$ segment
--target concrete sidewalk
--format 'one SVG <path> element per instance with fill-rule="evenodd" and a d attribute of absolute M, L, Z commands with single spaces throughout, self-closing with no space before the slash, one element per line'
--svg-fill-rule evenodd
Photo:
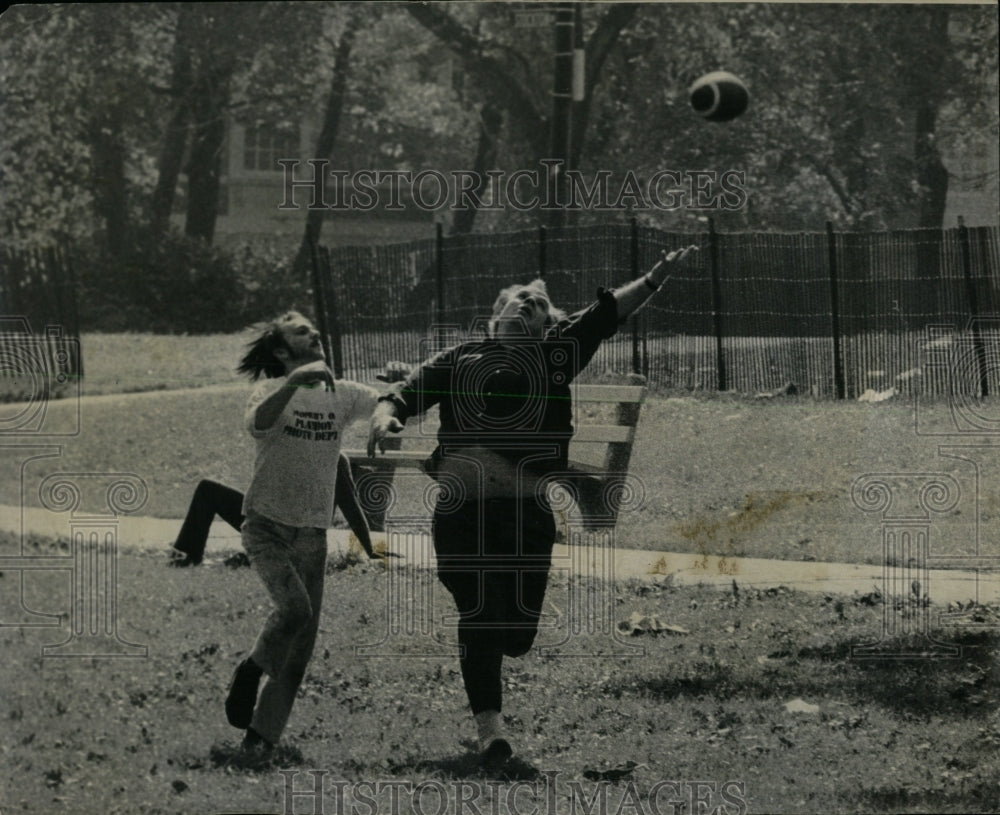
<path fill-rule="evenodd" d="M 982 604 L 1000 603 L 1000 575 L 995 571 L 929 570 L 925 573 L 868 565 L 741 558 L 724 558 L 689 553 L 640 550 L 615 547 L 613 559 L 605 556 L 611 549 L 586 543 L 582 545 L 556 545 L 553 552 L 553 569 L 573 574 L 620 580 L 636 579 L 659 581 L 671 576 L 675 585 L 706 585 L 730 590 L 734 580 L 742 587 L 766 588 L 782 586 L 803 591 L 846 595 L 867 594 L 876 589 L 891 594 L 883 586 L 897 585 L 908 594 L 913 577 L 921 577 L 921 591 L 937 605 L 974 600 Z M 165 557 L 181 526 L 180 519 L 121 516 L 118 522 L 118 540 L 123 551 L 160 552 Z M 0 530 L 52 537 L 69 537 L 70 529 L 67 515 L 42 509 L 0 505 Z M 436 561 L 427 535 L 400 536 L 393 545 L 405 559 L 391 562 L 431 568 Z M 210 566 L 222 554 L 242 550 L 239 534 L 219 520 L 212 527 L 206 550 L 206 564 Z M 331 555 L 348 551 L 349 531 L 336 529 L 327 533 Z M 385 540 L 385 536 L 375 533 L 375 541 Z"/>

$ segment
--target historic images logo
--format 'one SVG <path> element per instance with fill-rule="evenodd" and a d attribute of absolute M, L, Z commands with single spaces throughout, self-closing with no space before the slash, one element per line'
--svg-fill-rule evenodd
<path fill-rule="evenodd" d="M 328 159 L 295 160 L 283 158 L 277 162 L 283 167 L 285 196 L 278 209 L 300 210 L 299 194 L 308 195 L 307 209 L 364 212 L 376 210 L 403 211 L 410 205 L 424 211 L 454 210 L 501 211 L 510 209 L 518 211 L 611 211 L 740 210 L 747 204 L 746 171 L 734 169 L 662 169 L 642 178 L 632 170 L 618 177 L 608 170 L 600 170 L 588 176 L 577 170 L 563 171 L 561 160 L 541 159 L 539 169 L 521 169 L 513 172 L 456 170 L 445 173 L 430 168 L 418 171 L 362 169 L 352 171 L 328 168 Z M 308 164 L 311 175 L 300 165 Z"/>
<path fill-rule="evenodd" d="M 640 788 L 631 780 L 616 782 L 603 778 L 588 784 L 578 781 L 562 781 L 560 771 L 543 771 L 535 779 L 513 781 L 454 779 L 446 780 L 430 779 L 416 783 L 406 780 L 364 780 L 351 782 L 328 778 L 329 771 L 320 769 L 278 771 L 283 777 L 283 815 L 306 812 L 342 815 L 370 815 L 377 812 L 410 812 L 431 815 L 479 815 L 504 811 L 516 815 L 555 815 L 559 813 L 594 815 L 628 812 L 640 815 L 743 815 L 748 811 L 746 784 L 741 780 L 720 781 L 680 779 L 661 779 Z"/>

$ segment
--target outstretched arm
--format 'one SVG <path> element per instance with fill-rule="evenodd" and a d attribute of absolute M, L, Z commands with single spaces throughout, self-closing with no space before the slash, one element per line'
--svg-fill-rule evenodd
<path fill-rule="evenodd" d="M 384 452 L 383 441 L 389 432 L 397 433 L 403 430 L 403 424 L 396 416 L 395 404 L 388 400 L 383 400 L 378 403 L 372 415 L 367 450 L 367 455 L 371 458 L 375 457 L 376 445 Z"/>
<path fill-rule="evenodd" d="M 432 406 L 440 402 L 442 395 L 450 389 L 455 349 L 445 349 L 424 362 L 380 398 L 371 416 L 367 453 L 369 457 L 374 457 L 377 448 L 385 453 L 384 440 L 388 434 L 401 432 L 406 421 L 412 416 L 423 414 Z"/>
<path fill-rule="evenodd" d="M 613 291 L 617 302 L 619 322 L 624 320 L 633 313 L 651 297 L 663 284 L 670 275 L 671 271 L 677 268 L 678 264 L 682 264 L 692 253 L 698 250 L 698 246 L 691 245 L 668 253 L 664 251 L 661 258 L 647 274 Z"/>

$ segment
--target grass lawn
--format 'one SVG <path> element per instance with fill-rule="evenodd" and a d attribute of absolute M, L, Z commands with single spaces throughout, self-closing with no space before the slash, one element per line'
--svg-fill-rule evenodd
<path fill-rule="evenodd" d="M 747 812 L 994 812 L 1000 810 L 1000 733 L 996 610 L 966 608 L 955 626 L 934 624 L 934 634 L 964 647 L 960 658 L 899 660 L 852 658 L 850 646 L 878 639 L 885 609 L 870 596 L 844 597 L 735 585 L 732 592 L 659 583 L 623 583 L 609 589 L 553 577 L 546 612 L 569 609 L 569 589 L 610 602 L 614 622 L 649 614 L 689 632 L 615 639 L 589 619 L 571 641 L 580 658 L 535 653 L 505 665 L 505 720 L 525 761 L 554 780 L 554 798 L 516 784 L 517 778 L 485 778 L 471 753 L 473 730 L 455 656 L 362 659 L 354 647 L 379 642 L 387 628 L 386 575 L 379 566 L 356 565 L 329 571 L 319 643 L 282 746 L 272 763 L 250 768 L 233 759 L 237 735 L 225 722 L 221 704 L 233 666 L 248 650 L 270 606 L 253 572 L 212 563 L 197 569 L 167 570 L 162 557 L 123 552 L 118 561 L 119 635 L 150 650 L 143 659 L 42 659 L 41 649 L 68 637 L 69 572 L 0 573 L 1 812 L 113 813 L 312 812 L 312 799 L 286 800 L 287 770 L 298 771 L 293 790 L 326 784 L 322 812 L 532 813 L 573 812 L 696 815 Z M 659 392 L 644 405 L 630 470 L 647 493 L 641 509 L 619 520 L 617 546 L 774 558 L 879 563 L 882 557 L 880 513 L 863 514 L 850 499 L 853 481 L 866 473 L 935 473 L 953 477 L 960 493 L 954 507 L 931 518 L 932 552 L 1000 554 L 995 446 L 960 436 L 936 436 L 952 419 L 946 402 L 926 404 L 918 434 L 913 406 L 904 400 L 878 404 Z M 0 459 L 0 504 L 39 506 L 38 481 L 53 472 L 136 473 L 150 490 L 143 514 L 180 519 L 198 478 L 211 477 L 242 487 L 249 479 L 253 448 L 240 422 L 247 391 L 231 371 L 247 336 L 172 337 L 97 335 L 85 337 L 84 401 L 56 400 L 44 406 L 47 435 L 20 437 Z M 369 807 L 359 782 L 441 782 L 415 808 L 406 796 L 393 808 L 386 791 Z M 412 591 L 445 597 L 432 574 L 403 569 Z M 25 609 L 63 616 L 61 629 L 24 627 Z M 68 554 L 68 543 L 31 538 L 28 554 Z M 912 484 L 893 511 L 922 512 Z M 341 780 L 359 797 L 345 810 L 334 797 Z M 899 631 L 913 620 L 913 608 L 888 610 Z M 17 552 L 17 538 L 0 532 L 0 555 Z M 455 632 L 445 625 L 435 649 L 450 652 Z M 344 443 L 361 447 L 365 428 L 356 426 Z M 403 636 L 410 653 L 427 639 Z M 552 644 L 559 631 L 541 633 L 539 644 Z M 18 407 L 0 405 L 0 417 L 9 418 Z M 645 651 L 622 657 L 634 644 Z"/>
<path fill-rule="evenodd" d="M 80 341 L 83 354 L 85 375 L 81 382 L 81 393 L 89 395 L 198 387 L 205 385 L 235 383 L 241 381 L 234 368 L 253 332 L 239 334 L 189 336 L 185 335 L 121 334 L 84 334 Z"/>
<path fill-rule="evenodd" d="M 751 557 L 878 563 L 882 557 L 880 514 L 863 514 L 851 500 L 853 480 L 868 473 L 945 473 L 955 478 L 961 494 L 955 508 L 930 518 L 934 552 L 1000 556 L 1000 503 L 988 486 L 996 480 L 995 448 L 980 449 L 981 464 L 940 453 L 940 445 L 966 443 L 970 437 L 917 435 L 913 403 L 905 399 L 878 404 L 814 400 L 806 395 L 759 401 L 735 395 L 653 393 L 642 411 L 630 472 L 643 483 L 647 499 L 639 510 L 620 517 L 618 543 L 627 547 Z M 147 481 L 150 499 L 142 512 L 159 517 L 182 518 L 197 479 L 208 476 L 241 487 L 248 483 L 253 449 L 240 424 L 246 392 L 232 369 L 248 336 L 161 336 L 121 334 L 84 336 L 87 395 L 109 394 L 81 403 L 64 398 L 47 404 L 46 429 L 74 435 L 30 439 L 62 446 L 58 470 L 134 472 Z M 22 501 L 20 456 L 11 454 L 0 461 L 0 503 L 15 505 Z M 939 400 L 922 407 L 932 430 L 945 428 L 950 419 L 947 403 Z M 345 443 L 363 447 L 363 429 L 356 425 Z M 918 488 L 910 488 L 897 506 L 915 506 Z M 222 384 L 232 389 L 179 390 L 197 384 Z M 28 485 L 23 501 L 38 506 L 38 496 Z M 148 390 L 119 400 L 112 392 Z M 12 412 L 16 406 L 0 406 L 0 415 Z M 54 467 L 50 460 L 33 466 Z"/>
<path fill-rule="evenodd" d="M 268 606 L 252 570 L 211 565 L 185 570 L 165 569 L 162 557 L 122 554 L 119 559 L 119 635 L 149 648 L 147 659 L 42 659 L 41 647 L 65 640 L 69 629 L 0 628 L 4 726 L 0 732 L 0 811 L 13 812 L 120 813 L 286 812 L 286 778 L 278 770 L 301 770 L 293 789 L 312 789 L 308 768 L 325 774 L 324 812 L 337 812 L 333 782 L 441 782 L 456 813 L 455 796 L 477 794 L 478 812 L 579 812 L 572 795 L 606 795 L 606 811 L 652 813 L 648 798 L 661 780 L 681 783 L 681 800 L 702 780 L 701 796 L 720 812 L 996 812 L 1000 771 L 996 626 L 949 630 L 947 639 L 964 645 L 961 659 L 899 661 L 851 659 L 849 647 L 877 638 L 884 608 L 855 599 L 736 587 L 733 592 L 638 583 L 616 586 L 613 601 L 616 621 L 638 612 L 687 629 L 688 634 L 631 637 L 645 654 L 614 656 L 623 646 L 603 633 L 577 635 L 584 659 L 531 655 L 505 663 L 505 721 L 524 760 L 554 779 L 555 809 L 515 780 L 528 774 L 489 779 L 478 770 L 471 750 L 473 730 L 454 656 L 361 659 L 353 647 L 378 642 L 386 628 L 385 573 L 379 565 L 330 569 L 318 646 L 275 761 L 248 769 L 233 760 L 237 733 L 226 724 L 221 705 L 232 668 L 250 647 Z M 66 615 L 68 584 L 65 572 L 31 572 L 25 578 L 23 599 L 30 610 Z M 0 620 L 21 619 L 15 573 L 0 576 Z M 567 582 L 554 581 L 545 609 L 567 608 Z M 67 550 L 67 543 L 34 538 L 28 545 L 40 555 Z M 662 793 L 658 812 L 709 812 L 666 802 L 679 795 Z M 439 812 L 433 789 L 422 800 L 422 812 Z M 11 554 L 17 541 L 0 535 L 0 552 Z M 416 589 L 436 582 L 424 571 L 414 577 Z M 312 800 L 298 799 L 294 812 L 312 812 Z M 785 706 L 797 699 L 811 712 L 790 712 Z M 726 781 L 740 784 L 728 787 L 731 806 L 719 796 Z M 446 647 L 455 642 L 452 628 L 440 633 Z M 347 812 L 373 812 L 358 800 Z M 392 811 L 386 791 L 377 809 Z M 405 795 L 397 812 L 413 812 Z"/>

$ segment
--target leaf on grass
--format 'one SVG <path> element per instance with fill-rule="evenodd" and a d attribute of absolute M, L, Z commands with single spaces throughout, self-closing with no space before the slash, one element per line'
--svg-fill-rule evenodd
<path fill-rule="evenodd" d="M 637 612 L 633 612 L 629 619 L 618 622 L 618 630 L 633 636 L 650 633 L 655 634 L 664 633 L 678 635 L 687 635 L 690 631 L 682 627 L 663 622 L 657 615 L 643 615 Z"/>
<path fill-rule="evenodd" d="M 797 394 L 798 389 L 791 381 L 785 383 L 780 387 L 770 391 L 756 393 L 753 398 L 756 399 L 772 399 L 777 397 Z"/>
<path fill-rule="evenodd" d="M 857 401 L 862 402 L 877 403 L 886 401 L 899 394 L 898 389 L 894 387 L 881 391 L 876 391 L 873 389 L 868 389 L 859 397 Z"/>
<path fill-rule="evenodd" d="M 615 782 L 630 775 L 635 769 L 648 766 L 644 764 L 639 764 L 633 761 L 628 761 L 614 768 L 606 770 L 585 769 L 583 773 L 584 778 L 594 781 L 608 781 Z"/>
<path fill-rule="evenodd" d="M 787 712 L 794 713 L 817 714 L 820 710 L 820 706 L 805 702 L 800 698 L 796 698 L 786 703 L 785 708 Z"/>

